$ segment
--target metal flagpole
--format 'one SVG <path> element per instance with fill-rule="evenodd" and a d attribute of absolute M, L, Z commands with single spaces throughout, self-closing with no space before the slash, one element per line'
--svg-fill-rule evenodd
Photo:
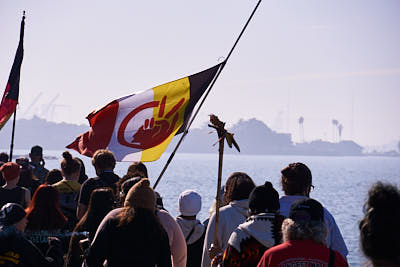
<path fill-rule="evenodd" d="M 209 94 L 215 83 L 230 57 L 239 41 L 245 31 L 247 27 L 254 15 L 260 4 L 262 0 L 259 0 L 247 21 L 240 33 L 234 44 L 223 63 L 222 63 L 220 68 L 211 84 L 210 85 L 206 93 L 198 107 L 196 111 L 192 117 L 188 125 L 182 135 L 173 151 L 167 161 L 165 165 L 158 178 L 153 187 L 155 189 L 169 165 L 173 158 L 177 150 L 181 144 L 184 138 L 188 132 L 188 130 L 196 117 L 205 100 Z"/>
<path fill-rule="evenodd" d="M 11 140 L 10 149 L 9 161 L 12 162 L 13 153 L 14 141 L 15 130 L 16 114 L 16 109 L 15 109 L 13 117 L 12 132 Z"/>

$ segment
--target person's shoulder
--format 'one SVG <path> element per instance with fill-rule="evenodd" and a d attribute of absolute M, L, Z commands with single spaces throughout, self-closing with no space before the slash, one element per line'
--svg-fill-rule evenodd
<path fill-rule="evenodd" d="M 172 221 L 176 222 L 175 218 L 172 217 L 172 215 L 170 215 L 167 211 L 163 210 L 157 210 L 156 214 L 159 219 L 162 220 L 168 221 Z"/>
<path fill-rule="evenodd" d="M 88 178 L 82 185 L 81 187 L 87 187 L 91 186 L 96 185 L 96 179 L 99 179 L 99 177 L 91 177 L 93 178 Z"/>

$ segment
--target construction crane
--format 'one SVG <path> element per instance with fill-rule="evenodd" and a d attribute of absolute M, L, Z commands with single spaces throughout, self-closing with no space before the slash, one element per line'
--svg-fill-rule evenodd
<path fill-rule="evenodd" d="M 38 101 L 43 94 L 43 92 L 39 92 L 39 93 L 34 99 L 28 107 L 24 112 L 22 116 L 25 117 L 27 115 L 29 115 L 29 113 L 32 108 Z"/>

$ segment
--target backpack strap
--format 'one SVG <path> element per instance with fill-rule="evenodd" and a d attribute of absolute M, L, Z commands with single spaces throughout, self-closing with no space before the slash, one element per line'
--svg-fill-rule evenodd
<path fill-rule="evenodd" d="M 329 260 L 328 267 L 334 267 L 335 259 L 335 254 L 334 249 L 333 251 L 330 247 L 329 252 Z"/>
<path fill-rule="evenodd" d="M 186 242 L 188 242 L 188 241 L 194 232 L 196 225 L 195 225 L 190 232 L 186 238 Z"/>

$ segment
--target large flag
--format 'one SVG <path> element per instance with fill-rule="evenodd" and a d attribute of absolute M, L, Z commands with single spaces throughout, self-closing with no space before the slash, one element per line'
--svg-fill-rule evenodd
<path fill-rule="evenodd" d="M 24 27 L 25 23 L 24 22 L 25 17 L 24 15 L 21 22 L 20 33 L 20 38 L 19 43 L 10 74 L 4 93 L 2 99 L 0 106 L 0 129 L 3 127 L 14 112 L 18 103 L 19 91 L 20 71 L 23 58 L 23 47 Z"/>
<path fill-rule="evenodd" d="M 211 68 L 196 74 L 146 90 L 140 93 L 127 96 L 113 101 L 104 107 L 91 113 L 87 116 L 90 126 L 89 131 L 77 137 L 77 139 L 66 148 L 73 149 L 86 156 L 92 156 L 97 149 L 109 149 L 115 154 L 117 161 L 140 161 L 144 162 L 157 160 L 165 150 L 174 135 L 183 131 L 197 102 L 211 83 L 223 63 Z"/>

